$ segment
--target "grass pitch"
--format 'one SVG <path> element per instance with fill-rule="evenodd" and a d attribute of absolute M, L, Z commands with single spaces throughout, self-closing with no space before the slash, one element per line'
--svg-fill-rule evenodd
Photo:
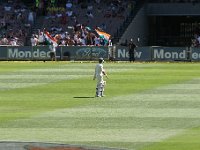
<path fill-rule="evenodd" d="M 119 149 L 138 150 L 199 150 L 200 142 L 200 63 L 195 63 L 105 63 L 104 67 L 108 73 L 109 77 L 105 91 L 106 97 L 100 98 L 94 98 L 96 82 L 92 80 L 95 66 L 95 63 L 45 62 L 0 62 L 0 141 L 40 142 L 64 143 L 69 144 L 83 145 L 101 147 L 110 147 Z"/>

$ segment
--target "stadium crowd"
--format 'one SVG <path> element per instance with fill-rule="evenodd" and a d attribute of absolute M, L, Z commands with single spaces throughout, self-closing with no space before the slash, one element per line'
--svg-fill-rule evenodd
<path fill-rule="evenodd" d="M 27 37 L 34 22 L 33 23 L 35 16 L 34 12 L 27 8 L 23 3 L 18 0 L 9 0 L 9 1 L 0 5 L 0 45 L 24 45 Z"/>
<path fill-rule="evenodd" d="M 53 40 L 59 45 L 66 46 L 78 46 L 76 45 L 83 46 L 89 45 L 100 46 L 112 46 L 112 42 L 111 39 L 107 38 L 103 38 L 99 35 L 96 33 L 95 35 L 95 31 L 91 31 L 91 29 L 82 25 L 79 24 L 74 27 L 73 28 L 73 34 L 70 35 L 68 32 L 61 32 L 63 31 L 58 32 L 52 31 L 50 32 L 46 31 L 46 29 L 42 30 L 38 30 L 38 34 L 33 34 L 31 38 L 31 44 L 32 46 L 43 45 L 48 45 L 52 43 L 53 44 L 51 41 L 47 40 L 45 32 L 48 32 Z M 101 29 L 99 28 L 94 29 L 101 32 Z"/>
<path fill-rule="evenodd" d="M 200 34 L 196 33 L 195 35 L 194 33 L 194 36 L 191 40 L 191 47 L 200 47 Z"/>
<path fill-rule="evenodd" d="M 112 36 L 116 31 L 116 30 L 123 22 L 129 14 L 134 4 L 133 1 L 119 0 L 96 0 L 92 1 L 80 2 L 78 0 L 74 1 L 67 0 L 65 4 L 60 5 L 60 4 L 55 7 L 47 7 L 46 10 L 45 17 L 43 21 L 43 26 L 35 33 L 33 33 L 31 40 L 32 45 L 35 45 L 37 40 L 39 44 L 44 42 L 44 38 L 40 38 L 43 34 L 42 30 L 44 29 L 48 31 L 51 35 L 53 37 L 57 40 L 59 45 L 107 45 L 111 43 L 109 39 L 102 39 L 97 33 L 96 35 L 95 29 L 99 29 L 106 33 L 110 34 Z M 64 5 L 66 7 L 61 7 Z"/>
<path fill-rule="evenodd" d="M 0 45 L 25 45 L 29 43 L 32 45 L 41 45 L 45 44 L 44 29 L 49 32 L 51 36 L 57 40 L 59 45 L 107 45 L 111 43 L 110 39 L 101 38 L 101 36 L 95 32 L 97 28 L 98 29 L 113 36 L 119 26 L 123 24 L 123 23 L 130 13 L 134 6 L 137 0 L 72 0 L 50 0 L 52 1 L 44 0 L 35 0 L 34 6 L 33 10 L 22 3 L 22 0 L 8 0 L 7 2 L 0 5 L 0 23 L 1 21 L 0 30 Z M 40 16 L 44 19 L 38 23 L 39 27 L 35 24 Z M 29 42 L 27 42 L 28 38 Z"/>

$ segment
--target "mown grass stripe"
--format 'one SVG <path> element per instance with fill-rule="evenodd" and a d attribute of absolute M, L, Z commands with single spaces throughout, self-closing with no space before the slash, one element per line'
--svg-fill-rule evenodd
<path fill-rule="evenodd" d="M 129 142 L 157 142 L 168 137 L 175 135 L 183 131 L 180 129 L 170 129 L 172 130 L 166 129 L 113 129 L 81 129 L 83 128 L 76 129 L 68 128 L 70 129 L 54 128 L 32 128 L 28 129 L 20 128 L 2 128 L 4 129 L 0 129 L 0 135 L 4 135 L 0 138 L 0 140 L 8 141 L 6 140 L 15 141 L 24 141 L 22 140 L 28 141 L 32 141 L 37 139 L 39 141 L 59 141 L 63 142 L 66 141 L 70 142 L 71 141 L 89 141 L 94 142 L 92 141 L 122 142 L 120 141 Z"/>
<path fill-rule="evenodd" d="M 144 108 L 146 109 L 140 108 L 70 108 L 66 109 L 61 109 L 44 113 L 36 117 L 54 117 L 58 116 L 63 117 L 98 117 L 103 117 L 107 118 L 112 117 L 142 117 L 140 118 L 147 117 L 163 117 L 186 118 L 200 118 L 200 109 L 198 108 L 186 108 L 165 108 L 167 109 L 159 108 L 154 109 L 152 108 Z"/>
<path fill-rule="evenodd" d="M 117 101 L 118 102 L 110 100 L 105 102 L 102 105 L 101 103 L 101 107 L 109 109 L 112 108 L 117 108 L 115 107 L 122 108 L 145 108 L 164 108 L 162 109 L 169 108 L 176 108 L 174 109 L 183 108 L 199 108 L 200 104 L 200 100 L 199 99 L 200 95 L 199 95 L 195 98 L 199 100 L 193 100 L 195 99 L 190 100 L 190 98 L 193 98 L 193 95 L 186 95 L 188 96 L 188 100 L 184 100 L 184 99 L 177 100 L 177 96 L 175 99 L 165 100 L 149 100 L 137 99 L 133 100 Z M 93 106 L 97 108 L 100 106 Z M 164 96 L 163 94 L 162 98 Z"/>
<path fill-rule="evenodd" d="M 20 119 L 17 119 L 13 121 L 8 121 L 4 123 L 1 123 L 1 128 L 54 128 L 69 128 L 76 129 L 78 130 L 79 128 L 84 129 L 90 128 L 93 129 L 97 128 L 98 129 L 185 129 L 198 126 L 200 123 L 200 119 L 192 118 L 178 118 L 170 117 L 172 118 L 167 118 L 159 117 L 161 118 L 149 117 L 138 118 L 136 117 L 113 117 L 105 118 L 97 117 L 99 118 L 93 117 L 84 117 L 80 118 L 74 117 L 53 117 L 31 118 L 25 118 L 21 117 Z"/>
<path fill-rule="evenodd" d="M 14 75 L 0 75 L 0 91 L 2 90 L 6 90 L 20 88 L 30 87 L 34 86 L 38 86 L 49 83 L 58 82 L 64 80 L 70 80 L 82 78 L 86 78 L 89 76 L 83 75 L 59 75 L 52 74 L 46 75 L 27 75 L 21 74 L 23 75 L 18 75 L 12 74 Z"/>
<path fill-rule="evenodd" d="M 200 95 L 199 93 L 183 93 L 179 94 L 175 93 L 160 93 L 156 92 L 155 94 L 152 90 L 146 90 L 148 91 L 137 93 L 139 94 L 130 94 L 119 96 L 113 97 L 108 100 L 113 102 L 113 104 L 118 104 L 115 102 L 120 101 L 126 103 L 128 103 L 128 101 L 133 101 L 131 102 L 138 101 L 189 101 L 187 102 L 194 101 L 200 101 L 199 97 Z"/>

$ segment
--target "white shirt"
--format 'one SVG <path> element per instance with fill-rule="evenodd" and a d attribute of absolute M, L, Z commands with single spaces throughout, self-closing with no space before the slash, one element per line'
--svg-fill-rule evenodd
<path fill-rule="evenodd" d="M 31 39 L 31 44 L 32 46 L 36 46 L 37 44 L 37 40 L 38 42 L 37 38 L 33 37 Z"/>
<path fill-rule="evenodd" d="M 100 39 L 96 37 L 94 38 L 95 44 L 95 45 L 99 45 L 100 43 Z"/>
<path fill-rule="evenodd" d="M 103 74 L 104 68 L 103 70 L 103 65 L 104 64 L 100 63 L 96 65 L 94 77 L 93 78 L 94 80 L 97 79 L 97 85 L 105 83 L 104 82 L 103 78 Z"/>
<path fill-rule="evenodd" d="M 72 16 L 73 12 L 74 11 L 68 10 L 70 11 L 66 11 L 66 15 L 69 17 Z"/>
<path fill-rule="evenodd" d="M 49 46 L 51 52 L 56 52 L 56 45 L 54 44 L 50 45 Z"/>
<path fill-rule="evenodd" d="M 81 38 L 80 40 L 81 44 L 85 46 L 86 44 L 86 42 L 84 38 Z"/>
<path fill-rule="evenodd" d="M 103 72 L 104 68 L 103 70 L 103 64 L 100 64 L 100 63 L 96 65 L 95 70 L 95 76 L 94 74 L 95 77 L 102 76 L 103 76 Z"/>
<path fill-rule="evenodd" d="M 45 41 L 45 39 L 43 34 L 42 31 L 39 35 L 38 40 L 39 43 L 41 43 Z"/>
<path fill-rule="evenodd" d="M 12 46 L 17 46 L 17 41 L 16 40 L 12 40 L 11 43 Z"/>

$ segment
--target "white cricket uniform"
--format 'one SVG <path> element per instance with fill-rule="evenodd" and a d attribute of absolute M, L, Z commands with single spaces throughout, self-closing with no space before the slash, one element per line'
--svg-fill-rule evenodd
<path fill-rule="evenodd" d="M 104 69 L 103 68 L 103 64 L 100 63 L 96 65 L 95 70 L 94 79 L 97 79 L 96 95 L 98 97 L 99 97 L 103 96 L 104 88 L 104 87 L 106 83 L 103 79 L 104 74 L 103 73 Z"/>
<path fill-rule="evenodd" d="M 97 84 L 103 83 L 104 82 L 103 79 L 103 72 L 104 68 L 103 70 L 103 64 L 97 64 L 95 70 L 94 78 L 97 79 Z"/>

